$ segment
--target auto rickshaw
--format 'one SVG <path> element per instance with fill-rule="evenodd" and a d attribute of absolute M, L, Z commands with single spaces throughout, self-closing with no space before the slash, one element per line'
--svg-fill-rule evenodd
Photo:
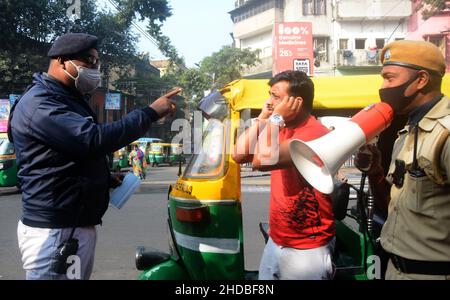
<path fill-rule="evenodd" d="M 130 166 L 128 159 L 128 148 L 126 147 L 124 147 L 118 150 L 113 153 L 113 159 L 112 170 L 119 171 L 123 168 L 131 167 Z"/>
<path fill-rule="evenodd" d="M 140 138 L 132 143 L 131 145 L 138 144 L 140 149 L 144 153 L 145 159 L 146 164 L 150 164 L 150 157 L 149 155 L 151 151 L 151 145 L 154 143 L 162 143 L 163 141 L 162 139 L 156 138 L 142 137 L 144 138 Z"/>
<path fill-rule="evenodd" d="M 170 186 L 168 192 L 168 225 L 170 253 L 139 247 L 136 254 L 136 268 L 143 271 L 138 277 L 142 280 L 168 279 L 177 280 L 200 280 L 257 279 L 257 271 L 248 271 L 244 269 L 244 254 L 241 197 L 241 168 L 231 157 L 233 147 L 242 125 L 241 118 L 244 122 L 258 115 L 263 104 L 268 97 L 268 79 L 243 79 L 232 82 L 219 91 L 214 92 L 202 100 L 199 107 L 208 123 L 203 138 L 201 151 L 193 155 L 186 168 L 175 184 Z M 383 219 L 374 213 L 374 202 L 364 183 L 365 176 L 361 176 L 360 187 L 346 183 L 345 188 L 336 188 L 333 198 L 333 209 L 336 222 L 336 241 L 335 256 L 336 272 L 335 279 L 352 279 L 361 280 L 378 278 L 372 273 L 378 267 L 375 253 Z M 379 75 L 362 75 L 331 78 L 321 77 L 313 79 L 315 85 L 314 116 L 334 116 L 349 117 L 369 105 L 379 101 L 378 91 L 382 81 Z M 354 207 L 349 208 L 350 189 L 355 189 L 358 204 Z M 448 90 L 443 92 L 449 94 L 450 81 L 447 75 L 443 85 Z M 267 239 L 267 227 L 260 223 L 261 230 Z"/>
<path fill-rule="evenodd" d="M 0 187 L 9 187 L 18 186 L 17 170 L 15 149 L 13 144 L 9 141 L 6 133 L 0 133 Z"/>
<path fill-rule="evenodd" d="M 167 164 L 171 166 L 178 163 L 185 163 L 185 158 L 183 154 L 183 148 L 182 144 L 168 143 L 151 143 L 150 150 L 148 156 L 150 164 L 157 167 L 161 164 Z"/>

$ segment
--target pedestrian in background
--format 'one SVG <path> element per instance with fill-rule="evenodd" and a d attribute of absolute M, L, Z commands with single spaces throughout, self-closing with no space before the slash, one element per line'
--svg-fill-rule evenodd
<path fill-rule="evenodd" d="M 132 165 L 133 172 L 135 176 L 141 179 L 145 179 L 146 175 L 145 176 L 144 156 L 144 154 L 137 144 L 135 144 L 132 151 L 130 152 L 129 157 L 130 164 Z"/>

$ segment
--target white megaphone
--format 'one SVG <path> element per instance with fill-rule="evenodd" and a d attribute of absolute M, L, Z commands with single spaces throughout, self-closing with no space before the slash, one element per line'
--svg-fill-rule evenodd
<path fill-rule="evenodd" d="M 370 106 L 363 109 L 347 121 L 342 122 L 333 130 L 327 134 L 315 140 L 304 142 L 300 140 L 292 140 L 289 145 L 289 150 L 293 161 L 297 169 L 308 183 L 319 191 L 325 194 L 332 194 L 334 186 L 333 179 L 338 170 L 349 157 L 359 148 L 371 140 L 389 126 L 393 118 L 393 110 L 388 104 L 381 102 Z"/>

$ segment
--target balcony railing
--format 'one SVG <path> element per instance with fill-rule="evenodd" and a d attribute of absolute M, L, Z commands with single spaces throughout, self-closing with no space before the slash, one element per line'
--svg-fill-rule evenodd
<path fill-rule="evenodd" d="M 337 55 L 337 67 L 354 67 L 378 66 L 380 65 L 379 54 L 380 50 L 370 50 L 357 49 L 353 50 L 338 50 Z"/>

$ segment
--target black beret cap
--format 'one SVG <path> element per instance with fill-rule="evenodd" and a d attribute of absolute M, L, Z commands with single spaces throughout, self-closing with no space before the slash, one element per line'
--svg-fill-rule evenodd
<path fill-rule="evenodd" d="M 48 57 L 68 56 L 85 52 L 91 49 L 97 49 L 98 38 L 95 36 L 83 33 L 70 33 L 63 35 L 56 39 L 47 54 Z"/>

